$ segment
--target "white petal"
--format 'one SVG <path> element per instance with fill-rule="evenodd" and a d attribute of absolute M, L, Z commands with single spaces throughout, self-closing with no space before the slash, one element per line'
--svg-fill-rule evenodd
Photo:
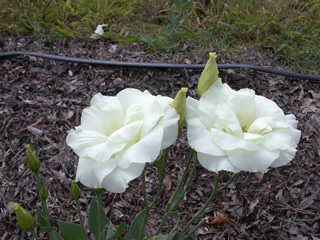
<path fill-rule="evenodd" d="M 107 105 L 102 109 L 97 106 L 92 106 L 83 110 L 81 120 L 81 126 L 85 129 L 99 132 L 108 136 L 109 135 L 117 129 L 123 126 L 123 118 L 124 118 L 122 110 L 117 104 L 109 104 L 111 105 Z"/>
<path fill-rule="evenodd" d="M 227 155 L 229 160 L 232 165 L 241 170 L 251 172 L 262 172 L 266 170 L 279 156 L 280 154 L 279 150 L 277 151 L 267 151 L 263 149 L 259 149 L 258 151 L 248 151 L 240 149 L 236 149 L 232 151 L 228 151 Z"/>
<path fill-rule="evenodd" d="M 287 164 L 293 159 L 297 150 L 294 148 L 290 148 L 288 149 L 280 152 L 280 156 L 271 164 L 271 167 L 275 167 L 274 168 L 286 165 Z"/>
<path fill-rule="evenodd" d="M 279 149 L 280 150 L 285 150 L 289 148 L 291 144 L 291 134 L 289 129 L 276 129 L 271 132 L 263 136 L 263 140 L 259 142 L 259 145 L 263 148 L 267 150 L 272 151 Z"/>
<path fill-rule="evenodd" d="M 219 171 L 223 170 L 233 172 L 239 172 L 240 170 L 233 166 L 232 166 L 228 160 L 227 156 L 217 156 L 200 153 L 199 152 L 197 153 L 199 162 L 202 166 L 210 171 L 218 172 Z"/>
<path fill-rule="evenodd" d="M 150 134 L 141 139 L 135 144 L 130 147 L 125 151 L 120 154 L 117 157 L 118 166 L 124 169 L 129 167 L 132 163 L 142 163 L 153 162 L 159 155 L 161 148 L 161 143 L 163 135 L 163 129 L 159 127 L 159 128 L 154 129 Z"/>
<path fill-rule="evenodd" d="M 113 155 L 119 152 L 125 148 L 126 143 L 118 143 L 106 142 L 104 143 L 95 145 L 91 147 L 86 148 L 85 151 L 88 156 L 93 159 L 99 162 L 103 162 L 111 158 L 112 156 Z"/>
<path fill-rule="evenodd" d="M 80 145 L 78 141 L 78 134 L 82 132 L 83 130 L 81 126 L 71 129 L 68 134 L 66 140 L 67 143 L 73 150 L 78 156 L 85 156 L 85 152 L 83 148 Z"/>
<path fill-rule="evenodd" d="M 238 149 L 245 149 L 249 151 L 256 151 L 260 148 L 259 147 L 256 143 L 249 141 L 243 139 L 224 132 L 220 130 L 212 128 L 210 132 L 213 140 L 220 148 L 226 151 Z"/>
<path fill-rule="evenodd" d="M 269 99 L 265 98 L 266 97 L 256 95 L 255 97 L 255 101 L 257 106 L 256 110 L 257 114 L 257 116 L 262 117 L 269 117 L 277 121 L 284 122 L 285 122 L 285 116 L 282 110 L 283 109 L 280 109 L 276 103 Z"/>
<path fill-rule="evenodd" d="M 175 142 L 178 135 L 178 126 L 179 116 L 175 110 L 176 109 L 170 108 L 169 108 L 165 114 L 165 115 L 161 120 L 158 125 L 158 126 L 163 128 L 163 136 L 161 144 L 161 150 L 166 148 L 173 144 Z"/>
<path fill-rule="evenodd" d="M 264 138 L 261 136 L 262 135 L 251 133 L 245 132 L 243 138 L 244 140 L 248 141 L 252 141 L 256 143 L 260 142 L 258 141 Z"/>
<path fill-rule="evenodd" d="M 216 110 L 216 114 L 218 117 L 214 123 L 214 127 L 218 128 L 219 129 L 223 129 L 232 132 L 237 132 L 242 133 L 242 129 L 239 121 L 236 114 L 232 111 L 230 107 L 224 104 L 218 104 Z"/>
<path fill-rule="evenodd" d="M 144 93 L 137 89 L 129 88 L 128 88 L 119 92 L 116 96 L 119 100 L 125 112 L 131 105 L 136 104 L 143 104 L 149 102 L 146 100 L 150 97 L 152 98 L 153 96 L 148 92 L 147 91 L 145 92 Z"/>
<path fill-rule="evenodd" d="M 292 141 L 293 142 L 292 146 L 296 148 L 296 147 L 299 142 L 301 135 L 301 131 L 296 129 L 291 128 L 290 131 L 291 129 Z"/>
<path fill-rule="evenodd" d="M 141 109 L 142 111 L 142 106 L 138 104 L 132 104 L 132 105 L 128 107 L 125 114 L 124 123 L 125 125 L 133 122 L 136 121 L 140 120 L 142 118 L 142 114 Z"/>
<path fill-rule="evenodd" d="M 198 105 L 199 101 L 195 99 L 194 99 L 191 97 L 187 97 L 186 102 L 187 107 L 186 114 L 186 119 L 189 120 L 187 119 L 197 118 L 199 117 L 198 112 Z"/>
<path fill-rule="evenodd" d="M 81 182 L 84 185 L 91 188 L 101 188 L 103 179 L 109 174 L 116 168 L 116 162 L 114 161 L 109 161 L 108 163 L 104 162 L 98 162 L 93 159 L 86 157 L 80 157 L 79 162 L 77 169 L 76 180 Z"/>
<path fill-rule="evenodd" d="M 113 144 L 120 143 L 124 143 L 129 142 L 133 140 L 138 140 L 140 136 L 141 127 L 143 126 L 144 122 L 145 121 L 139 120 L 141 121 L 136 121 L 127 125 L 119 129 L 114 132 L 109 136 L 108 141 L 109 142 Z"/>
<path fill-rule="evenodd" d="M 138 177 L 142 174 L 145 164 L 136 163 L 132 163 L 128 168 L 124 169 L 118 167 L 113 170 L 115 171 L 113 171 L 104 178 L 102 183 L 102 187 L 111 192 L 116 193 L 123 193 L 128 186 L 128 183 L 132 180 Z"/>
<path fill-rule="evenodd" d="M 211 133 L 207 130 L 205 128 L 199 119 L 194 118 L 189 120 L 187 128 L 187 133 L 189 145 L 198 152 L 201 153 L 210 154 L 208 155 L 224 156 L 225 152 L 220 148 L 219 148 L 215 142 L 216 141 L 213 141 Z"/>
<path fill-rule="evenodd" d="M 296 129 L 297 127 L 298 121 L 297 121 L 295 116 L 292 114 L 287 114 L 289 115 L 285 115 L 285 117 L 288 123 L 291 127 Z"/>
<path fill-rule="evenodd" d="M 146 105 L 146 106 L 143 110 L 143 115 L 144 123 L 143 128 L 141 134 L 142 137 L 148 134 L 159 122 L 164 115 L 164 107 L 158 102 L 154 100 Z"/>
<path fill-rule="evenodd" d="M 272 118 L 268 117 L 261 117 L 252 122 L 252 123 L 249 127 L 247 131 L 251 133 L 262 135 L 263 135 L 272 131 L 276 124 L 274 120 Z"/>
<path fill-rule="evenodd" d="M 169 97 L 165 96 L 158 95 L 156 96 L 155 97 L 156 101 L 159 102 L 165 109 L 168 105 L 169 107 L 173 101 L 173 99 Z"/>
<path fill-rule="evenodd" d="M 112 155 L 116 154 L 123 150 L 126 145 L 128 144 L 132 144 L 139 140 L 139 138 L 138 134 L 140 130 L 143 123 L 143 121 L 137 121 L 123 127 L 114 132 L 109 136 L 105 142 L 89 147 L 86 149 L 86 153 L 92 158 L 98 161 L 103 161 L 107 160 L 112 157 Z"/>

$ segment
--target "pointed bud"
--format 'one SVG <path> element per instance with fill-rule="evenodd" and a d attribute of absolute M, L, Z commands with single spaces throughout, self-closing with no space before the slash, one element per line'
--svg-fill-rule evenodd
<path fill-rule="evenodd" d="M 44 185 L 40 188 L 39 195 L 41 200 L 46 200 L 48 196 L 48 191 L 45 185 Z"/>
<path fill-rule="evenodd" d="M 36 224 L 35 220 L 32 215 L 23 208 L 18 204 L 17 203 L 13 205 L 13 208 L 15 212 L 18 222 L 19 229 L 25 232 L 33 231 L 36 225 Z"/>
<path fill-rule="evenodd" d="M 36 152 L 33 152 L 30 146 L 30 144 L 28 144 L 26 149 L 27 161 L 27 166 L 33 173 L 37 173 L 39 170 L 40 166 L 40 162 L 35 153 Z"/>
<path fill-rule="evenodd" d="M 70 189 L 70 195 L 73 200 L 79 200 L 79 199 L 81 195 L 81 191 L 75 180 L 72 180 L 71 186 Z"/>
<path fill-rule="evenodd" d="M 198 94 L 199 98 L 203 95 L 218 78 L 218 73 L 219 73 L 216 62 L 216 53 L 209 53 L 209 59 L 203 71 L 202 71 L 198 85 Z"/>
<path fill-rule="evenodd" d="M 188 90 L 188 88 L 181 88 L 179 92 L 178 92 L 171 105 L 171 107 L 175 108 L 176 112 L 179 114 L 180 118 L 178 124 L 179 130 L 181 130 L 184 126 L 186 122 L 186 93 Z"/>

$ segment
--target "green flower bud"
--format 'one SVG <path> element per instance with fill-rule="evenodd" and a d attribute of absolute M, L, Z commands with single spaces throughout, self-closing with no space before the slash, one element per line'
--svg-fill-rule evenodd
<path fill-rule="evenodd" d="M 209 59 L 204 69 L 201 74 L 198 85 L 198 90 L 197 88 L 199 98 L 203 95 L 218 78 L 218 73 L 219 73 L 216 62 L 216 53 L 209 53 Z"/>
<path fill-rule="evenodd" d="M 178 92 L 171 105 L 171 107 L 175 108 L 175 109 L 180 116 L 178 123 L 179 130 L 181 130 L 184 126 L 186 122 L 186 93 L 188 90 L 188 88 L 181 88 L 179 92 Z"/>
<path fill-rule="evenodd" d="M 40 162 L 35 153 L 36 152 L 33 152 L 30 146 L 30 144 L 28 144 L 26 149 L 27 161 L 27 167 L 34 173 L 38 173 L 40 166 Z"/>
<path fill-rule="evenodd" d="M 71 186 L 70 189 L 70 195 L 73 200 L 77 200 L 79 199 L 81 195 L 81 191 L 75 180 L 72 180 Z"/>
<path fill-rule="evenodd" d="M 44 185 L 40 188 L 39 195 L 41 200 L 46 200 L 48 196 L 48 191 L 45 185 Z"/>
<path fill-rule="evenodd" d="M 25 232 L 33 231 L 36 226 L 36 224 L 35 220 L 32 215 L 23 208 L 18 204 L 17 203 L 13 205 L 13 208 L 15 212 L 18 222 L 19 229 Z"/>

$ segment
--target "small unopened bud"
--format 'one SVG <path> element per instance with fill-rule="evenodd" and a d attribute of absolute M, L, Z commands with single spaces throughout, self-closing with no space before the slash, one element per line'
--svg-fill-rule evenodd
<path fill-rule="evenodd" d="M 48 196 L 48 191 L 45 185 L 44 185 L 40 188 L 39 195 L 41 200 L 46 200 Z"/>
<path fill-rule="evenodd" d="M 75 180 L 72 180 L 70 190 L 70 195 L 73 200 L 77 200 L 79 199 L 81 195 L 81 191 Z"/>
<path fill-rule="evenodd" d="M 33 173 L 37 173 L 39 170 L 40 166 L 40 162 L 35 153 L 35 152 L 32 151 L 30 144 L 28 144 L 26 149 L 27 161 L 27 166 Z"/>
<path fill-rule="evenodd" d="M 13 208 L 15 212 L 18 222 L 19 229 L 25 232 L 29 232 L 33 230 L 36 226 L 36 224 L 35 220 L 32 215 L 23 208 L 18 204 L 17 203 L 13 205 Z"/>
<path fill-rule="evenodd" d="M 178 122 L 178 126 L 180 131 L 184 126 L 186 122 L 186 93 L 188 90 L 188 88 L 181 88 L 179 92 L 178 92 L 171 105 L 171 107 L 175 108 L 176 112 L 179 114 L 180 118 Z"/>
<path fill-rule="evenodd" d="M 198 84 L 198 90 L 197 88 L 199 98 L 209 89 L 212 84 L 217 81 L 218 77 L 218 73 L 219 73 L 216 62 L 216 53 L 209 53 L 209 59 L 204 69 L 201 74 Z"/>

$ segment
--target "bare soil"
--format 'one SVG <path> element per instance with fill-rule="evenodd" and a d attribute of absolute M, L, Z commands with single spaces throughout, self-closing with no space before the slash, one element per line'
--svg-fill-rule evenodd
<path fill-rule="evenodd" d="M 15 58 L 0 59 L 0 225 L 0 240 L 31 239 L 30 234 L 21 232 L 16 226 L 17 222 L 12 207 L 16 201 L 34 215 L 36 207 L 40 207 L 34 177 L 26 167 L 25 146 L 30 143 L 41 160 L 41 175 L 46 178 L 49 195 L 47 202 L 52 219 L 52 225 L 56 226 L 55 218 L 67 221 L 79 222 L 73 201 L 69 198 L 69 185 L 75 174 L 78 158 L 65 143 L 66 135 L 70 129 L 80 124 L 81 111 L 88 106 L 92 96 L 99 92 L 106 95 L 115 95 L 122 89 L 131 87 L 149 91 L 153 94 L 159 94 L 174 97 L 181 87 L 188 87 L 190 96 L 196 97 L 195 89 L 201 70 L 169 70 L 105 67 L 53 61 L 34 57 L 22 56 Z M 320 111 L 320 82 L 289 78 L 242 69 L 243 70 L 220 70 L 220 77 L 234 89 L 247 87 L 255 90 L 257 94 L 270 98 L 280 106 L 286 114 L 293 113 L 299 121 L 298 128 L 303 132 L 297 154 L 290 164 L 264 173 L 242 173 L 229 187 L 226 191 L 218 195 L 205 215 L 206 223 L 193 234 L 192 239 L 320 239 L 320 159 L 319 155 Z M 197 63 L 206 63 L 209 51 L 195 51 L 188 47 L 164 53 L 160 52 L 145 52 L 143 46 L 102 41 L 86 42 L 71 40 L 62 45 L 48 39 L 36 40 L 29 38 L 14 39 L 5 36 L 0 36 L 0 51 L 33 51 L 75 57 L 136 62 Z M 188 153 L 188 145 L 184 128 L 170 154 L 165 184 L 160 201 L 151 213 L 148 223 L 148 233 L 152 233 L 160 222 L 163 210 L 181 175 Z M 103 204 L 107 215 L 116 226 L 122 221 L 128 224 L 142 208 L 141 178 L 130 182 L 130 186 L 124 194 L 103 193 Z M 211 191 L 214 174 L 198 166 L 190 191 L 178 208 L 181 214 L 180 228 L 186 223 L 200 206 L 205 202 Z M 242 57 L 231 52 L 218 52 L 218 63 L 244 63 L 270 67 L 285 70 L 291 70 L 282 64 L 251 50 L 246 50 Z M 158 184 L 155 177 L 155 168 L 152 164 L 146 167 L 148 199 L 152 199 L 155 194 Z M 93 193 L 87 188 L 81 185 L 82 192 L 81 205 L 83 215 L 87 216 L 89 203 Z M 168 233 L 177 219 L 171 218 L 162 230 Z M 225 173 L 222 178 L 222 183 L 227 181 L 231 174 Z M 40 239 L 47 239 L 47 235 L 40 232 Z"/>

